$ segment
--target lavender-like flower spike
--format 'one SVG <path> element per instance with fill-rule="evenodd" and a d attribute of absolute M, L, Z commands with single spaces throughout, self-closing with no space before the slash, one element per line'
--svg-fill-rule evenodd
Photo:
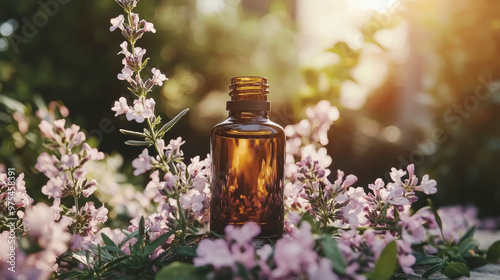
<path fill-rule="evenodd" d="M 129 11 L 134 8 L 135 8 L 137 4 L 140 0 L 115 0 L 122 8 Z"/>

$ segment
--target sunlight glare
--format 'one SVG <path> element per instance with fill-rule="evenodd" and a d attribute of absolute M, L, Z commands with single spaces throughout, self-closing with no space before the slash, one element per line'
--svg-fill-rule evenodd
<path fill-rule="evenodd" d="M 349 2 L 354 6 L 363 9 L 370 10 L 374 10 L 379 12 L 383 12 L 389 8 L 395 1 L 396 0 L 350 0 Z"/>

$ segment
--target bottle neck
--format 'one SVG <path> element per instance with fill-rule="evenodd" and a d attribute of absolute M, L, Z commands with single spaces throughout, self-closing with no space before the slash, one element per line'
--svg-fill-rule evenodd
<path fill-rule="evenodd" d="M 268 120 L 268 113 L 270 110 L 270 102 L 267 101 L 267 95 L 269 92 L 266 78 L 253 76 L 243 76 L 241 77 L 235 77 L 231 79 L 230 94 L 231 100 L 227 102 L 227 109 L 229 112 L 229 118 L 244 120 Z"/>
<path fill-rule="evenodd" d="M 228 116 L 229 119 L 233 119 L 237 120 L 248 121 L 252 120 L 253 121 L 267 121 L 269 120 L 269 116 L 268 111 L 264 110 L 241 111 L 238 110 L 230 110 Z"/>

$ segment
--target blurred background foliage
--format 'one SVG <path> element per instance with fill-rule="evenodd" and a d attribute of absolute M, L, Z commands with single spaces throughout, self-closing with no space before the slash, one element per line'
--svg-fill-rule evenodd
<path fill-rule="evenodd" d="M 360 186 L 366 186 L 382 175 L 387 180 L 390 167 L 403 168 L 412 161 L 420 174 L 428 173 L 439 182 L 438 204 L 475 204 L 483 215 L 500 215 L 500 178 L 496 173 L 500 167 L 500 95 L 497 81 L 500 77 L 500 2 L 484 0 L 415 0 L 411 1 L 371 0 L 325 0 L 319 1 L 253 0 L 141 0 L 137 9 L 141 16 L 155 24 L 157 34 L 147 34 L 139 42 L 150 58 L 149 66 L 161 69 L 171 79 L 152 95 L 159 101 L 157 109 L 167 120 L 188 106 L 192 110 L 167 136 L 187 139 L 185 148 L 186 159 L 209 152 L 209 135 L 211 127 L 226 117 L 225 107 L 230 77 L 242 75 L 268 76 L 271 87 L 272 119 L 284 126 L 302 119 L 306 107 L 324 98 L 340 108 L 340 119 L 330 133 L 329 153 L 333 158 L 332 170 L 339 169 L 358 175 Z M 121 34 L 109 32 L 109 19 L 122 12 L 113 0 L 53 0 L 31 1 L 1 0 L 0 7 L 0 161 L 5 167 L 15 167 L 18 173 L 25 172 L 29 193 L 37 198 L 45 179 L 33 167 L 42 148 L 37 126 L 39 118 L 61 117 L 69 108 L 71 122 L 80 125 L 93 139 L 93 144 L 114 157 L 113 172 L 124 173 L 119 180 L 122 184 L 144 186 L 143 178 L 131 178 L 130 163 L 141 151 L 125 146 L 118 128 L 137 129 L 123 118 L 114 118 L 110 109 L 114 101 L 126 93 L 125 85 L 115 78 L 122 68 L 118 55 Z"/>

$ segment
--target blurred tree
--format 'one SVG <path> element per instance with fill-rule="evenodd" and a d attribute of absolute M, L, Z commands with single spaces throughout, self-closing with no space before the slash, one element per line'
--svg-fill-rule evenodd
<path fill-rule="evenodd" d="M 440 191 L 438 195 L 442 204 L 459 203 L 463 204 L 470 203 L 477 205 L 482 215 L 500 215 L 498 204 L 500 200 L 500 178 L 496 174 L 500 167 L 500 94 L 498 81 L 500 77 L 500 62 L 498 58 L 500 51 L 500 20 L 498 16 L 500 9 L 500 2 L 482 0 L 478 1 L 454 0 L 435 1 L 423 0 L 410 2 L 408 16 L 411 23 L 423 36 L 419 44 L 425 59 L 422 82 L 426 91 L 430 92 L 434 101 L 434 126 L 429 129 L 429 137 L 436 146 L 435 152 L 423 161 L 430 174 L 439 182 Z"/>

